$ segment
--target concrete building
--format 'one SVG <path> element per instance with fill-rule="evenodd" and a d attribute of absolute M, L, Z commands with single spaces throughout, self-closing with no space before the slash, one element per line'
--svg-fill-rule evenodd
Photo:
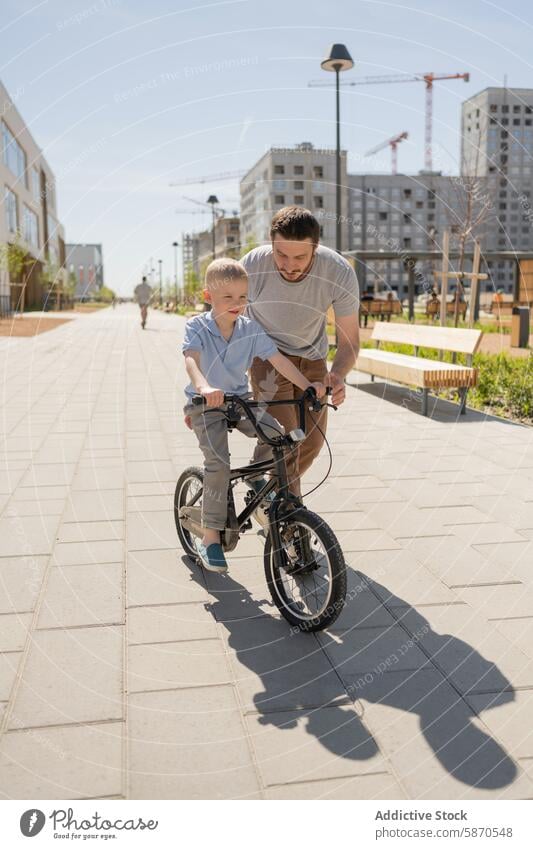
<path fill-rule="evenodd" d="M 465 101 L 462 106 L 461 123 L 461 176 L 482 179 L 486 180 L 487 192 L 494 209 L 482 246 L 490 250 L 533 250 L 532 208 L 533 170 L 533 89 L 519 88 L 489 87 Z M 510 292 L 515 273 L 512 263 L 499 262 L 493 272 L 495 285 Z"/>
<path fill-rule="evenodd" d="M 318 217 L 323 209 L 333 213 L 332 217 L 324 218 L 321 224 L 321 243 L 335 249 L 336 169 L 336 149 L 318 149 L 307 141 L 291 147 L 272 147 L 261 157 L 242 179 L 240 186 L 241 208 L 241 236 L 243 247 L 259 245 L 269 241 L 270 224 L 273 214 L 283 206 L 294 205 L 306 207 Z M 347 184 L 346 151 L 341 151 L 341 183 L 344 188 Z M 346 190 L 342 191 L 341 214 L 346 217 L 348 199 Z M 343 249 L 348 248 L 347 225 L 343 223 L 341 236 Z"/>
<path fill-rule="evenodd" d="M 67 269 L 70 280 L 75 280 L 76 284 L 75 298 L 79 300 L 87 300 L 97 296 L 99 291 L 104 284 L 102 244 L 66 244 L 66 261 Z"/>
<path fill-rule="evenodd" d="M 213 232 L 212 228 L 196 234 L 186 234 L 182 237 L 183 253 L 183 280 L 186 281 L 191 271 L 200 278 L 205 267 L 213 259 Z M 227 256 L 237 258 L 244 252 L 241 248 L 240 239 L 240 218 L 235 215 L 230 217 L 221 216 L 215 220 L 215 258 Z"/>
<path fill-rule="evenodd" d="M 0 176 L 1 191 L 0 230 L 0 245 L 17 244 L 26 252 L 27 260 L 24 273 L 26 282 L 24 307 L 42 307 L 48 286 L 43 279 L 45 266 L 51 279 L 57 275 L 64 280 L 65 249 L 63 228 L 58 218 L 56 198 L 56 181 L 51 169 L 14 103 L 4 86 L 0 82 L 0 131 L 1 135 Z M 9 304 L 17 304 L 21 291 L 19 281 L 4 268 L 0 273 L 0 296 L 3 311 L 9 311 Z"/>

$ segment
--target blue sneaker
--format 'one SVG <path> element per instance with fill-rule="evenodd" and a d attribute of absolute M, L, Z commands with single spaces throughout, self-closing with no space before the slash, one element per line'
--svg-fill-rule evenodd
<path fill-rule="evenodd" d="M 228 571 L 228 565 L 222 547 L 219 543 L 214 543 L 210 544 L 206 547 L 203 543 L 199 542 L 196 546 L 199 557 L 203 566 L 206 570 L 219 573 L 223 573 Z"/>

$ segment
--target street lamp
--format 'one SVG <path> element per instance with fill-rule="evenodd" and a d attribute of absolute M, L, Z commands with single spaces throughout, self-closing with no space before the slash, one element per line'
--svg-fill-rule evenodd
<path fill-rule="evenodd" d="M 336 75 L 336 248 L 337 252 L 341 253 L 341 166 L 340 143 L 340 109 L 339 76 L 340 72 L 348 70 L 352 68 L 354 63 L 345 45 L 341 44 L 333 44 L 330 49 L 328 56 L 321 62 L 322 69 L 328 71 L 334 71 Z"/>
<path fill-rule="evenodd" d="M 178 252 L 178 248 L 179 244 L 176 240 L 172 244 L 174 251 L 174 275 L 175 297 L 175 305 L 177 309 L 178 303 L 178 275 L 177 270 Z"/>
<path fill-rule="evenodd" d="M 159 268 L 159 299 L 160 305 L 161 307 L 163 302 L 162 295 L 162 260 L 160 259 L 158 260 Z"/>
<path fill-rule="evenodd" d="M 214 195 L 210 195 L 207 200 L 207 203 L 211 205 L 212 211 L 212 259 L 214 260 L 216 257 L 216 244 L 215 229 L 216 213 L 215 206 L 219 203 L 218 198 Z"/>

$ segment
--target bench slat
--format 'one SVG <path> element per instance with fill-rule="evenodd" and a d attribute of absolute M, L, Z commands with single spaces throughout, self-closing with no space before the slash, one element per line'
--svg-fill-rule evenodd
<path fill-rule="evenodd" d="M 472 329 L 437 327 L 432 327 L 424 325 L 414 325 L 383 322 L 377 322 L 374 327 L 371 339 L 375 341 L 408 344 L 415 346 L 433 348 L 439 350 L 472 354 L 476 352 L 482 336 L 482 331 Z"/>
<path fill-rule="evenodd" d="M 426 388 L 447 388 L 472 387 L 476 385 L 477 379 L 477 369 L 455 364 L 414 357 L 398 353 L 369 349 L 362 349 L 355 365 L 356 369 L 385 379 Z"/>

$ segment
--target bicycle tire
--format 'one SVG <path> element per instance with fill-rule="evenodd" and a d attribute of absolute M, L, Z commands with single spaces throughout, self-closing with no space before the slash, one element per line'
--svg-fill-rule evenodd
<path fill-rule="evenodd" d="M 186 553 L 195 558 L 198 556 L 196 549 L 191 541 L 193 535 L 188 531 L 182 527 L 179 515 L 179 509 L 183 506 L 185 494 L 185 485 L 188 480 L 197 479 L 203 486 L 204 471 L 199 467 L 192 466 L 184 470 L 177 481 L 174 497 L 174 515 L 176 528 L 179 539 Z"/>
<path fill-rule="evenodd" d="M 280 571 L 274 560 L 272 544 L 272 533 L 268 534 L 264 550 L 264 566 L 266 580 L 274 603 L 285 619 L 291 624 L 303 631 L 310 632 L 322 630 L 332 624 L 340 614 L 344 606 L 347 589 L 346 564 L 338 541 L 333 531 L 320 516 L 306 508 L 298 508 L 290 513 L 290 524 L 299 524 L 308 529 L 321 543 L 327 556 L 331 572 L 331 587 L 325 608 L 317 615 L 306 617 L 295 610 L 295 606 L 288 603 Z"/>

